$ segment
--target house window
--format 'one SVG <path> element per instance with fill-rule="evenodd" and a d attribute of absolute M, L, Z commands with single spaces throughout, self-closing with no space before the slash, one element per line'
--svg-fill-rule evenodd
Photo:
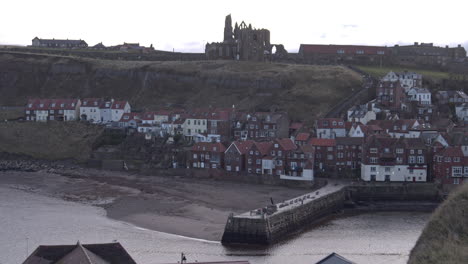
<path fill-rule="evenodd" d="M 410 152 L 410 154 L 414 154 L 415 153 L 413 149 L 411 149 Z"/>
<path fill-rule="evenodd" d="M 452 177 L 461 177 L 463 172 L 462 171 L 462 167 L 452 167 Z"/>
<path fill-rule="evenodd" d="M 343 158 L 344 156 L 345 155 L 341 152 L 340 151 L 337 155 L 338 158 Z"/>
<path fill-rule="evenodd" d="M 467 177 L 468 177 L 468 166 L 464 167 L 464 176 Z"/>
<path fill-rule="evenodd" d="M 252 154 L 253 156 L 253 151 L 252 150 L 249 152 L 251 156 Z"/>
<path fill-rule="evenodd" d="M 377 148 L 370 148 L 370 153 L 377 153 Z"/>
<path fill-rule="evenodd" d="M 283 165 L 283 161 L 281 160 L 277 160 L 277 166 L 282 166 Z"/>
<path fill-rule="evenodd" d="M 271 151 L 271 156 L 275 156 L 275 151 Z"/>
<path fill-rule="evenodd" d="M 256 159 L 256 164 L 259 165 L 261 164 L 261 159 Z"/>
<path fill-rule="evenodd" d="M 453 179 L 453 184 L 457 184 L 457 186 L 460 182 L 458 178 L 454 178 L 456 179 Z"/>
<path fill-rule="evenodd" d="M 396 163 L 401 164 L 402 164 L 403 160 L 401 157 L 397 157 L 396 159 Z"/>
<path fill-rule="evenodd" d="M 424 163 L 424 156 L 418 156 L 417 158 L 417 162 L 420 164 Z"/>
<path fill-rule="evenodd" d="M 197 154 L 193 154 L 193 158 L 196 159 L 197 159 Z"/>
<path fill-rule="evenodd" d="M 402 148 L 397 148 L 396 151 L 397 154 L 403 154 L 403 152 L 404 152 Z"/>
<path fill-rule="evenodd" d="M 258 156 L 259 155 L 259 151 L 256 151 L 255 154 L 256 155 Z"/>
<path fill-rule="evenodd" d="M 252 159 L 250 157 L 248 160 L 248 164 L 252 164 Z"/>
<path fill-rule="evenodd" d="M 370 163 L 375 163 L 373 164 L 377 163 L 378 159 L 375 157 L 371 157 L 370 159 Z"/>
<path fill-rule="evenodd" d="M 376 172 L 377 170 L 377 168 L 375 167 L 370 167 L 370 171 L 372 172 Z"/>
<path fill-rule="evenodd" d="M 454 157 L 453 160 L 455 162 L 460 162 L 460 157 Z"/>
<path fill-rule="evenodd" d="M 333 151 L 333 147 L 328 147 L 327 150 L 329 151 Z"/>
<path fill-rule="evenodd" d="M 30 114 L 30 111 L 28 110 L 26 110 L 26 114 Z"/>
<path fill-rule="evenodd" d="M 280 149 L 278 152 L 278 156 L 281 157 L 282 155 L 282 151 Z"/>
<path fill-rule="evenodd" d="M 226 170 L 229 171 L 231 171 L 231 166 L 227 165 L 229 166 L 226 166 Z"/>
<path fill-rule="evenodd" d="M 390 172 L 391 170 L 391 168 L 389 167 L 385 167 L 385 172 Z"/>
<path fill-rule="evenodd" d="M 416 163 L 416 157 L 414 156 L 409 156 L 409 163 L 412 164 Z"/>
<path fill-rule="evenodd" d="M 327 155 L 327 159 L 329 160 L 333 160 L 333 155 L 329 155 L 331 154 Z"/>

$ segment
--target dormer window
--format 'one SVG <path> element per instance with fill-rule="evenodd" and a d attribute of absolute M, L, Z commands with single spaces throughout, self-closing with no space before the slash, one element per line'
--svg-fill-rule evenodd
<path fill-rule="evenodd" d="M 51 107 L 55 107 L 56 105 L 57 104 L 53 103 L 52 102 Z"/>
<path fill-rule="evenodd" d="M 278 144 L 274 144 L 274 147 L 277 148 L 278 148 Z"/>
<path fill-rule="evenodd" d="M 32 108 L 32 104 L 29 104 L 28 107 L 31 108 Z"/>
<path fill-rule="evenodd" d="M 116 104 L 116 108 L 119 108 L 121 106 L 118 104 Z"/>
<path fill-rule="evenodd" d="M 44 103 L 43 105 L 41 102 L 40 107 L 44 107 Z"/>
<path fill-rule="evenodd" d="M 71 106 L 74 107 L 75 105 L 75 103 L 72 103 Z"/>
<path fill-rule="evenodd" d="M 85 107 L 87 105 L 87 101 L 84 101 L 83 104 Z"/>
<path fill-rule="evenodd" d="M 64 104 L 63 103 L 59 106 L 64 107 Z M 55 107 L 55 104 L 54 105 Z"/>
<path fill-rule="evenodd" d="M 337 125 L 337 122 L 335 121 L 333 121 L 332 125 L 335 126 Z"/>
<path fill-rule="evenodd" d="M 94 104 L 96 107 L 98 103 L 95 101 Z"/>

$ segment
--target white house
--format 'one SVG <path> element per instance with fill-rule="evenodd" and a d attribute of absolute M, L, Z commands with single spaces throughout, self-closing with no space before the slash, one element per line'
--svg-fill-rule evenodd
<path fill-rule="evenodd" d="M 458 120 L 463 121 L 468 121 L 468 103 L 463 103 L 458 105 L 455 107 L 456 113 L 456 117 L 457 115 Z"/>
<path fill-rule="evenodd" d="M 184 123 L 183 124 L 183 133 L 185 137 L 191 138 L 196 134 L 202 134 L 207 133 L 207 119 L 202 117 L 192 116 L 186 118 Z"/>
<path fill-rule="evenodd" d="M 431 98 L 431 92 L 426 88 L 418 88 L 414 87 L 410 89 L 409 90 L 407 94 L 410 101 L 414 101 L 424 105 L 429 105 L 432 103 Z"/>
<path fill-rule="evenodd" d="M 94 98 L 86 98 L 82 100 L 82 103 L 80 107 L 80 115 L 79 115 L 81 120 L 85 120 L 96 123 L 101 122 L 101 113 L 100 108 L 102 101 L 102 99 Z"/>
<path fill-rule="evenodd" d="M 31 121 L 37 121 L 41 122 L 50 121 L 71 121 L 78 120 L 79 110 L 81 103 L 80 99 L 29 99 L 25 111 L 25 116 L 26 120 Z"/>
<path fill-rule="evenodd" d="M 347 111 L 347 120 L 350 122 L 359 122 L 365 125 L 368 122 L 372 120 L 376 120 L 376 114 L 373 110 L 369 110 L 370 107 L 366 104 L 362 105 L 358 105 L 354 106 Z"/>
<path fill-rule="evenodd" d="M 408 90 L 414 87 L 418 87 L 422 86 L 422 75 L 417 73 L 404 71 L 406 72 L 396 73 L 392 71 L 391 71 L 385 75 L 382 79 L 382 81 L 388 81 L 393 82 L 400 81 L 401 86 L 404 88 L 405 92 L 406 92 L 410 91 Z"/>
<path fill-rule="evenodd" d="M 360 124 L 356 124 L 352 125 L 348 134 L 349 137 L 365 137 L 366 130 L 364 125 Z"/>
<path fill-rule="evenodd" d="M 337 118 L 323 118 L 316 121 L 316 134 L 318 138 L 335 139 L 333 138 L 340 137 L 345 137 L 346 135 L 345 123 L 344 123 L 343 119 Z"/>
<path fill-rule="evenodd" d="M 131 108 L 129 103 L 127 102 L 129 101 L 116 101 L 112 100 L 112 104 L 110 108 L 111 112 L 110 117 L 111 117 L 110 121 L 113 122 L 118 122 L 121 118 L 124 113 L 129 113 L 131 112 Z"/>

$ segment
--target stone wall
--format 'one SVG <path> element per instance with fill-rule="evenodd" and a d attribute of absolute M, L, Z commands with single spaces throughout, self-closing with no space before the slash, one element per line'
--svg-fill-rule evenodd
<path fill-rule="evenodd" d="M 332 213 L 341 209 L 344 204 L 346 196 L 346 190 L 343 188 L 338 191 L 332 193 L 294 208 L 275 213 L 269 216 L 264 214 L 257 218 L 238 216 L 231 215 L 228 219 L 222 239 L 222 244 L 256 244 L 265 245 L 274 243 L 288 236 L 321 220 Z"/>

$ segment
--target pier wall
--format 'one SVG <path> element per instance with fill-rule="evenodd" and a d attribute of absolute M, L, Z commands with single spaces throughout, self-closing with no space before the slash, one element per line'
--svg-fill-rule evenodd
<path fill-rule="evenodd" d="M 281 210 L 270 215 L 264 213 L 257 217 L 245 216 L 235 216 L 231 215 L 228 219 L 222 239 L 222 244 L 257 244 L 264 245 L 271 244 L 286 237 L 291 234 L 311 225 L 319 221 L 324 217 L 342 208 L 346 199 L 346 188 L 307 202 L 295 201 L 301 204 L 290 209 L 278 209 Z"/>
<path fill-rule="evenodd" d="M 241 215 L 231 215 L 228 219 L 222 239 L 222 244 L 249 244 L 266 245 L 274 243 L 323 220 L 334 213 L 342 210 L 346 204 L 347 212 L 353 211 L 357 213 L 361 212 L 376 211 L 398 211 L 398 207 L 404 210 L 431 210 L 435 208 L 441 197 L 436 185 L 431 183 L 419 183 L 415 184 L 361 184 L 345 186 L 335 191 L 317 198 L 313 197 L 306 199 L 299 197 L 290 201 L 300 202 L 290 206 L 281 207 L 285 204 L 277 204 L 277 212 L 267 214 L 268 209 L 255 216 L 257 210 Z M 366 202 L 365 211 L 361 208 L 350 209 L 348 205 L 356 202 Z M 376 204 L 372 204 L 375 200 Z"/>

